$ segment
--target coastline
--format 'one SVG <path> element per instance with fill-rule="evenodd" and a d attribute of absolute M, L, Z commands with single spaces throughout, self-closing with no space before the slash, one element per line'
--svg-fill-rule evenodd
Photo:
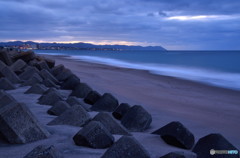
<path fill-rule="evenodd" d="M 238 124 L 240 121 L 239 115 L 240 111 L 239 104 L 240 106 L 240 91 L 216 87 L 204 84 L 172 77 L 151 74 L 147 71 L 122 68 L 74 60 L 72 59 L 67 59 L 63 56 L 43 55 L 56 60 L 56 64 L 64 64 L 67 68 L 71 69 L 74 73 L 80 77 L 81 81 L 86 83 L 102 94 L 106 92 L 111 93 L 118 98 L 120 102 L 126 102 L 132 105 L 141 104 L 153 115 L 153 122 L 151 128 L 145 132 L 151 132 L 171 121 L 180 121 L 194 133 L 196 141 L 200 138 L 210 133 L 220 133 L 226 137 L 230 142 L 238 148 L 240 148 L 239 142 L 240 140 L 239 135 L 240 128 Z"/>

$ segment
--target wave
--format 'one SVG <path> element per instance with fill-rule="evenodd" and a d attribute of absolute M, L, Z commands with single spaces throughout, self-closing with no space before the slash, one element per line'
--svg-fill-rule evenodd
<path fill-rule="evenodd" d="M 233 73 L 216 71 L 197 68 L 169 65 L 163 64 L 141 63 L 132 63 L 116 59 L 99 57 L 87 56 L 69 56 L 71 57 L 66 57 L 66 58 L 84 61 L 100 64 L 102 64 L 124 68 L 130 68 L 140 70 L 146 70 L 153 74 L 160 75 L 170 76 L 184 79 L 191 80 L 207 84 L 231 89 L 240 90 L 240 74 L 238 73 Z"/>

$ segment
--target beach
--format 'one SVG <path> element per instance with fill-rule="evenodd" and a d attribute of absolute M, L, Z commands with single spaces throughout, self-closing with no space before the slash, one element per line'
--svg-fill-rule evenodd
<path fill-rule="evenodd" d="M 82 83 L 87 83 L 93 89 L 101 94 L 110 93 L 117 98 L 119 103 L 127 103 L 131 105 L 142 105 L 152 117 L 152 122 L 149 128 L 142 132 L 131 132 L 132 136 L 147 150 L 152 158 L 157 158 L 171 152 L 182 151 L 191 158 L 195 157 L 191 151 L 172 146 L 167 144 L 158 135 L 150 134 L 154 131 L 173 121 L 180 121 L 188 130 L 192 132 L 195 138 L 195 144 L 201 138 L 211 133 L 220 133 L 231 143 L 238 149 L 240 148 L 240 139 L 239 135 L 240 129 L 239 123 L 240 119 L 239 115 L 240 111 L 240 91 L 216 87 L 192 81 L 180 79 L 172 77 L 152 74 L 147 71 L 123 68 L 70 59 L 69 56 L 51 55 L 44 55 L 46 58 L 55 60 L 55 65 L 63 64 L 67 68 L 71 70 L 75 75 L 79 77 Z M 18 101 L 25 104 L 37 119 L 50 134 L 48 138 L 24 144 L 10 144 L 0 139 L 0 157 L 8 158 L 23 157 L 33 149 L 39 145 L 45 145 L 49 146 L 54 145 L 57 150 L 61 152 L 64 157 L 75 158 L 79 157 L 88 158 L 99 158 L 105 153 L 107 149 L 92 149 L 87 147 L 74 145 L 73 136 L 82 128 L 68 125 L 49 125 L 49 123 L 58 116 L 49 115 L 46 111 L 52 107 L 48 105 L 40 105 L 38 101 L 40 94 L 24 94 L 31 86 L 22 86 L 18 85 L 17 89 L 5 91 Z M 72 90 L 67 90 L 59 89 L 59 93 L 67 98 Z M 89 114 L 92 118 L 99 113 L 92 110 Z M 115 142 L 122 136 L 114 134 Z"/>
<path fill-rule="evenodd" d="M 239 138 L 240 128 L 239 124 L 240 120 L 239 114 L 240 112 L 240 91 L 238 91 L 211 86 L 191 81 L 166 76 L 154 75 L 146 71 L 121 68 L 79 61 L 68 59 L 63 56 L 55 56 L 47 55 L 47 57 L 56 60 L 56 64 L 62 64 L 69 68 L 80 77 L 81 81 L 86 83 L 102 94 L 106 92 L 111 93 L 119 99 L 119 102 L 126 102 L 132 105 L 142 105 L 152 114 L 153 120 L 151 127 L 147 132 L 151 132 L 172 121 L 180 121 L 194 133 L 196 140 L 210 133 L 219 133 L 223 135 L 235 146 L 239 149 L 240 147 L 240 136 Z"/>

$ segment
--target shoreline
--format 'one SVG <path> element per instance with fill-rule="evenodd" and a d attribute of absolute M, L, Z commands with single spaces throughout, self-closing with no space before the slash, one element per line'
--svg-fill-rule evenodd
<path fill-rule="evenodd" d="M 196 142 L 199 138 L 211 133 L 220 133 L 223 135 L 238 148 L 240 148 L 239 141 L 240 141 L 239 134 L 240 128 L 238 124 L 240 121 L 239 115 L 240 111 L 239 104 L 240 106 L 240 91 L 217 87 L 173 77 L 157 75 L 152 74 L 147 71 L 130 69 L 104 65 L 64 58 L 64 56 L 43 55 L 56 61 L 56 65 L 61 64 L 72 70 L 75 74 L 79 76 L 82 82 L 89 84 L 94 90 L 96 90 L 102 94 L 106 92 L 111 93 L 119 99 L 119 102 L 126 102 L 132 105 L 141 104 L 153 115 L 153 122 L 151 128 L 145 132 L 151 132 L 171 121 L 179 121 L 186 125 L 195 135 Z"/>
<path fill-rule="evenodd" d="M 171 76 L 166 75 L 162 74 L 157 74 L 153 73 L 148 70 L 137 69 L 131 68 L 122 67 L 111 65 L 104 64 L 87 61 L 82 60 L 78 59 L 72 59 L 68 58 L 72 56 L 68 55 L 58 55 L 38 54 L 41 56 L 45 56 L 49 58 L 55 59 L 57 58 L 71 61 L 84 63 L 87 64 L 96 65 L 103 68 L 107 69 L 107 67 L 111 67 L 112 69 L 116 69 L 124 71 L 131 71 L 142 73 L 147 73 L 145 74 L 150 76 L 148 77 L 154 78 L 156 78 L 155 79 L 159 77 L 160 79 L 164 78 L 170 80 L 178 80 L 182 82 L 188 82 L 193 84 L 197 84 L 200 86 L 207 86 L 205 87 L 216 89 L 223 90 L 231 92 L 240 92 L 240 89 L 233 89 L 225 87 L 222 87 L 206 83 L 207 82 L 201 82 L 199 81 L 182 78 Z M 53 57 L 55 58 L 52 58 Z"/>
<path fill-rule="evenodd" d="M 91 63 L 110 66 L 115 67 L 130 69 L 141 70 L 145 70 L 154 75 L 168 76 L 180 79 L 185 80 L 201 83 L 212 86 L 217 87 L 218 87 L 240 91 L 240 85 L 238 81 L 240 79 L 240 75 L 238 72 L 232 71 L 227 71 L 220 69 L 213 68 L 209 67 L 209 68 L 205 67 L 191 66 L 170 64 L 152 63 L 145 63 L 134 61 L 131 62 L 126 60 L 111 58 L 107 58 L 99 56 L 89 56 L 86 54 L 82 55 L 70 54 L 56 54 L 52 53 L 48 54 L 48 53 L 44 55 L 60 55 L 70 59 L 75 60 Z M 45 54 L 39 53 L 43 55 Z"/>

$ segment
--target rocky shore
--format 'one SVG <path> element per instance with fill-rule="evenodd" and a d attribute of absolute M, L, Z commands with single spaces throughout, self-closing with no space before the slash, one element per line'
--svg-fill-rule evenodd
<path fill-rule="evenodd" d="M 176 119 L 156 128 L 152 129 L 152 123 L 155 117 L 152 112 L 144 105 L 121 102 L 119 98 L 110 92 L 100 92 L 96 89 L 81 79 L 80 75 L 74 73 L 71 68 L 62 64 L 58 64 L 51 58 L 40 56 L 31 51 L 23 52 L 17 52 L 13 50 L 1 49 L 0 52 L 0 156 L 7 157 L 42 158 L 80 157 L 125 158 L 148 158 L 152 157 L 171 158 L 179 157 L 193 158 L 224 157 L 228 158 L 229 154 L 217 155 L 211 156 L 210 150 L 230 150 L 239 151 L 225 136 L 218 132 L 212 133 L 211 132 L 197 139 L 194 132 L 183 123 Z M 151 151 L 151 148 L 156 149 L 162 145 L 156 147 L 156 143 L 163 144 L 163 151 L 167 145 L 167 152 L 158 153 Z M 239 158 L 239 153 L 231 155 L 232 158 Z"/>

